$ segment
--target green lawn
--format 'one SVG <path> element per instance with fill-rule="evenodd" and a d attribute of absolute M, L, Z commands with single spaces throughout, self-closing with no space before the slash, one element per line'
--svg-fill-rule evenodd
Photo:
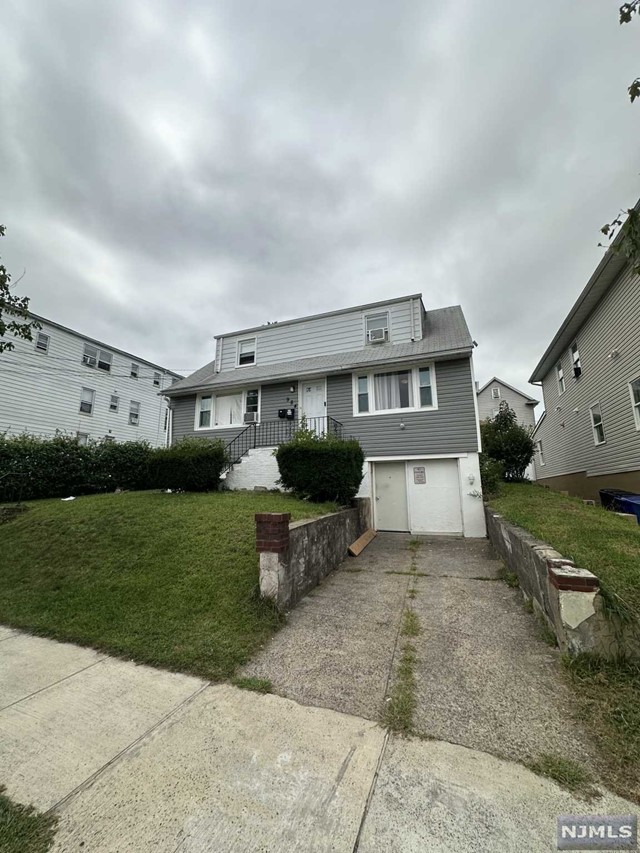
<path fill-rule="evenodd" d="M 491 500 L 489 505 L 510 521 L 524 528 L 536 537 L 550 544 L 566 558 L 573 559 L 576 565 L 593 571 L 599 578 L 605 590 L 618 595 L 636 614 L 640 615 L 640 526 L 598 507 L 585 506 L 580 499 L 568 497 L 536 485 L 528 484 L 504 484 L 498 497 Z"/>
<path fill-rule="evenodd" d="M 141 662 L 217 680 L 229 678 L 276 629 L 280 620 L 272 608 L 260 600 L 258 592 L 258 557 L 255 551 L 254 513 L 262 511 L 290 512 L 294 521 L 336 510 L 333 504 L 311 504 L 283 495 L 247 492 L 200 494 L 163 494 L 155 491 L 81 497 L 74 501 L 46 500 L 29 503 L 29 511 L 0 527 L 1 581 L 0 586 L 0 622 L 34 633 L 86 645 Z"/>
<path fill-rule="evenodd" d="M 0 787 L 0 852 L 5 853 L 45 853 L 49 848 L 53 838 L 56 820 L 52 817 L 39 814 L 33 808 L 20 805 L 12 802 L 3 793 L 4 788 Z"/>

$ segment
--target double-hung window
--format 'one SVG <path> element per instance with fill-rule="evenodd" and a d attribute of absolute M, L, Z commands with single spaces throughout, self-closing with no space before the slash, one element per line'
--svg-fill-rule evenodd
<path fill-rule="evenodd" d="M 92 345 L 84 344 L 82 363 L 87 366 L 109 372 L 111 371 L 113 357 L 112 353 L 98 348 Z"/>
<path fill-rule="evenodd" d="M 433 369 L 430 365 L 421 367 L 387 372 L 361 374 L 354 376 L 354 408 L 356 414 L 369 414 L 408 410 L 432 409 L 436 407 Z"/>
<path fill-rule="evenodd" d="M 140 402 L 134 401 L 130 401 L 129 418 L 129 424 L 131 425 L 138 426 L 140 418 Z"/>
<path fill-rule="evenodd" d="M 137 380 L 139 378 L 140 368 L 138 363 L 131 363 L 130 372 L 130 378 L 136 379 Z"/>
<path fill-rule="evenodd" d="M 153 375 L 153 385 L 157 387 L 160 387 L 161 381 L 161 374 L 158 372 L 154 372 Z"/>
<path fill-rule="evenodd" d="M 41 332 L 37 332 L 36 336 L 35 345 L 35 350 L 40 353 L 44 354 L 48 353 L 50 339 L 49 335 Z"/>
<path fill-rule="evenodd" d="M 389 316 L 388 312 L 382 312 L 365 316 L 365 332 L 366 344 L 371 344 L 384 342 L 389 340 Z"/>
<path fill-rule="evenodd" d="M 579 352 L 577 342 L 574 342 L 571 346 L 570 351 L 573 369 L 573 374 L 576 379 L 580 377 L 582 373 L 581 361 Z"/>
<path fill-rule="evenodd" d="M 80 413 L 91 415 L 93 411 L 95 396 L 95 390 L 83 387 L 81 391 Z"/>
<path fill-rule="evenodd" d="M 119 397 L 116 395 L 111 395 L 110 398 L 109 410 L 113 412 L 118 412 L 119 406 Z"/>
<path fill-rule="evenodd" d="M 210 428 L 212 425 L 212 402 L 213 400 L 212 395 L 203 395 L 199 398 L 198 409 L 198 428 Z"/>
<path fill-rule="evenodd" d="M 562 395 L 565 390 L 565 383 L 564 372 L 563 367 L 561 362 L 558 362 L 556 366 L 557 379 L 558 385 L 559 394 Z"/>
<path fill-rule="evenodd" d="M 597 445 L 605 443 L 605 434 L 600 404 L 597 403 L 590 407 L 590 413 L 594 442 Z"/>
<path fill-rule="evenodd" d="M 238 342 L 237 359 L 237 366 L 245 366 L 254 365 L 256 362 L 256 338 L 251 338 Z"/>
<path fill-rule="evenodd" d="M 500 397 L 500 388 L 498 387 L 493 387 L 491 392 L 492 394 L 492 398 L 495 399 L 499 399 Z"/>
<path fill-rule="evenodd" d="M 640 376 L 638 378 L 632 381 L 629 386 L 635 422 L 636 430 L 640 430 Z"/>
<path fill-rule="evenodd" d="M 536 449 L 538 453 L 538 459 L 540 466 L 544 466 L 545 464 L 542 441 L 538 440 L 536 443 Z"/>

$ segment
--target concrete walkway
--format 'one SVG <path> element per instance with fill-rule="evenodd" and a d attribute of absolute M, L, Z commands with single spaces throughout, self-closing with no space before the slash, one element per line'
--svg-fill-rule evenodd
<path fill-rule="evenodd" d="M 299 851 L 455 853 L 554 850 L 556 815 L 572 813 L 636 813 L 634 805 L 607 794 L 595 804 L 585 804 L 519 765 L 489 753 L 519 757 L 543 751 L 589 756 L 583 735 L 568 725 L 562 683 L 556 678 L 554 653 L 540 642 L 515 593 L 494 578 L 498 567 L 485 543 L 423 543 L 416 553 L 403 538 L 381 537 L 356 561 L 349 561 L 292 614 L 289 623 L 246 671 L 272 679 L 280 695 L 262 695 L 105 657 L 91 650 L 28 636 L 0 626 L 0 781 L 12 799 L 57 813 L 59 823 L 53 850 L 89 853 L 237 851 Z M 423 630 L 414 641 L 419 653 L 417 728 L 434 740 L 392 737 L 375 722 L 394 680 L 402 608 L 413 605 Z"/>

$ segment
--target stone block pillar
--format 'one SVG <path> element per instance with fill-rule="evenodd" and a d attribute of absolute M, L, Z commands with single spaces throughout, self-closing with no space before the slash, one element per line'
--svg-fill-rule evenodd
<path fill-rule="evenodd" d="M 256 527 L 256 549 L 260 555 L 260 588 L 261 596 L 272 601 L 280 609 L 285 605 L 287 594 L 285 590 L 288 579 L 289 547 L 290 546 L 289 529 L 290 513 L 257 513 L 255 517 Z"/>

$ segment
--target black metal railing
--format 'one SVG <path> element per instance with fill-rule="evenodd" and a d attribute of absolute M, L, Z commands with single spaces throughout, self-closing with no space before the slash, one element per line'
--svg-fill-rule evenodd
<path fill-rule="evenodd" d="M 259 447 L 273 447 L 290 441 L 302 427 L 319 435 L 331 435 L 339 438 L 343 438 L 343 425 L 335 419 L 329 416 L 316 417 L 291 420 L 285 419 L 272 420 L 248 425 L 225 447 L 226 460 L 222 473 L 227 471 L 244 457 L 252 449 Z"/>

